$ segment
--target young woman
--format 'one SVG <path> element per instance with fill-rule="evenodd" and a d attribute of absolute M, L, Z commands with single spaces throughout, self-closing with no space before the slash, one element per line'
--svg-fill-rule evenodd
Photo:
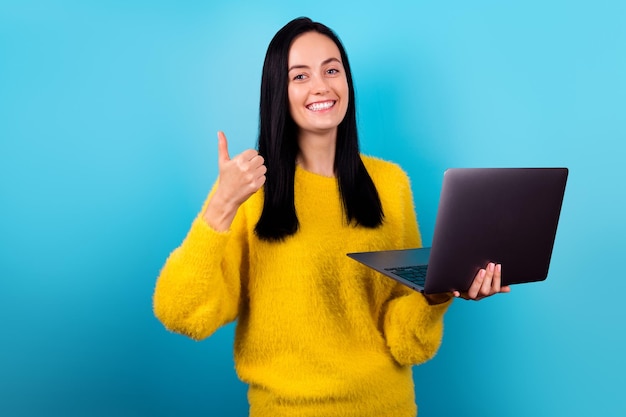
<path fill-rule="evenodd" d="M 302 17 L 287 24 L 275 35 L 268 48 L 262 74 L 258 152 L 250 149 L 230 159 L 225 134 L 218 133 L 219 177 L 181 246 L 172 252 L 161 272 L 154 293 L 154 312 L 167 328 L 196 339 L 206 338 L 222 325 L 237 320 L 234 351 L 237 374 L 248 385 L 251 417 L 416 416 L 416 410 L 411 366 L 431 359 L 441 343 L 444 313 L 455 295 L 475 300 L 510 289 L 500 286 L 500 267 L 492 264 L 479 272 L 467 294 L 424 295 L 411 290 L 344 256 L 347 252 L 411 248 L 421 246 L 409 181 L 405 173 L 395 164 L 360 154 L 357 137 L 354 91 L 347 55 L 337 36 L 325 26 Z"/>

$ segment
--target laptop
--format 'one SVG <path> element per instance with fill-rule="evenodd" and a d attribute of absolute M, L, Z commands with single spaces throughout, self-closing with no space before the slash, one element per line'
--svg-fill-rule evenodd
<path fill-rule="evenodd" d="M 554 245 L 568 174 L 568 168 L 454 168 L 445 170 L 431 248 L 351 253 L 348 256 L 418 291 L 430 294 L 457 290 L 463 292 L 468 290 L 477 272 L 491 262 L 502 264 L 502 286 L 546 280 Z"/>

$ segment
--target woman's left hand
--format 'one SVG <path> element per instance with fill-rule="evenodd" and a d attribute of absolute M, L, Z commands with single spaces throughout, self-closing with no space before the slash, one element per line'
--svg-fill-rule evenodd
<path fill-rule="evenodd" d="M 479 270 L 467 292 L 454 291 L 453 296 L 477 301 L 498 293 L 506 293 L 510 292 L 510 287 L 501 285 L 502 268 L 501 264 L 489 263 L 486 268 Z"/>

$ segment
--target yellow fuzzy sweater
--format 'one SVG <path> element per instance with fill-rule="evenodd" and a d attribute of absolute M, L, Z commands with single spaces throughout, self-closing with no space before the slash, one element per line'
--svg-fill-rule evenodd
<path fill-rule="evenodd" d="M 168 258 L 157 281 L 154 297 L 154 313 L 167 328 L 195 339 L 207 338 L 221 325 L 237 320 L 234 350 L 236 370 L 240 378 L 249 385 L 250 417 L 382 417 L 413 417 L 417 413 L 411 367 L 433 357 L 442 341 L 443 315 L 450 303 L 432 306 L 419 294 L 346 257 L 347 252 L 417 247 L 421 245 L 408 177 L 397 165 L 363 155 L 363 161 L 379 192 L 385 216 L 382 227 L 371 229 L 346 224 L 336 179 L 319 176 L 297 167 L 295 175 L 295 206 L 301 227 L 296 234 L 279 243 L 258 240 L 253 230 L 262 210 L 263 192 L 259 191 L 241 206 L 229 231 L 216 232 L 198 215 L 182 244 Z"/>

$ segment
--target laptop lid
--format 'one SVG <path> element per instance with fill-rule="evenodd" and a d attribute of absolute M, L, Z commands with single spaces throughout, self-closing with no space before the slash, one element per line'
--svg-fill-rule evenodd
<path fill-rule="evenodd" d="M 432 246 L 428 255 L 428 265 L 424 287 L 426 293 L 448 292 L 453 290 L 466 291 L 479 269 L 491 262 L 502 264 L 503 285 L 508 285 L 546 280 L 557 229 L 568 173 L 568 168 L 453 168 L 445 171 L 436 220 Z M 405 267 L 411 256 L 423 257 L 422 249 L 401 252 L 390 251 L 391 263 L 384 261 L 384 255 L 368 256 L 349 254 L 353 258 L 408 285 L 405 281 L 387 271 L 401 254 Z"/>

